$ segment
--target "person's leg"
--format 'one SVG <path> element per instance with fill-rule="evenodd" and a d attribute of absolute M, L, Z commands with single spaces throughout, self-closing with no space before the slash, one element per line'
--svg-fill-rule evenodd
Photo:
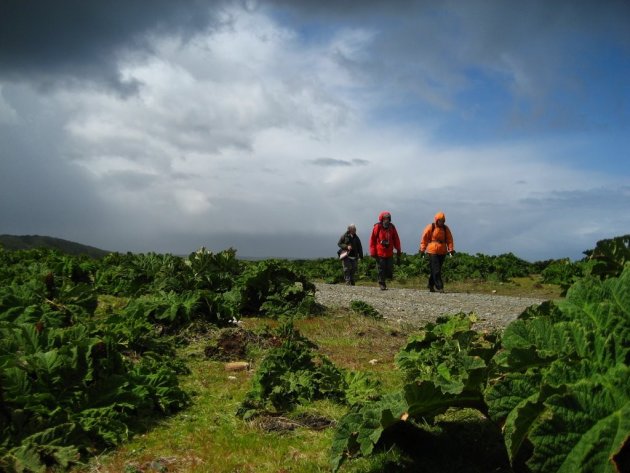
<path fill-rule="evenodd" d="M 434 292 L 438 283 L 437 279 L 439 274 L 439 255 L 429 254 L 429 264 L 430 274 L 429 278 L 428 287 L 431 292 Z"/>
<path fill-rule="evenodd" d="M 427 286 L 430 292 L 434 292 L 435 291 L 434 270 L 434 256 L 436 255 L 428 254 L 429 266 L 429 271 L 428 284 Z"/>
<path fill-rule="evenodd" d="M 350 280 L 350 285 L 355 285 L 355 279 L 358 266 L 358 261 L 357 259 L 353 259 L 347 258 L 351 261 L 349 261 L 350 271 L 350 275 L 349 282 Z"/>
<path fill-rule="evenodd" d="M 377 278 L 379 285 L 382 290 L 386 289 L 386 285 L 385 281 L 386 275 L 386 258 L 377 257 Z"/>
<path fill-rule="evenodd" d="M 345 283 L 349 285 L 351 283 L 352 271 L 351 273 L 352 268 L 351 265 L 350 258 L 346 258 L 342 260 L 342 263 L 344 278 Z"/>
<path fill-rule="evenodd" d="M 393 257 L 391 257 L 386 259 L 385 271 L 385 275 L 386 279 L 393 279 Z"/>
<path fill-rule="evenodd" d="M 439 291 L 443 291 L 443 282 L 442 278 L 441 273 L 442 266 L 445 259 L 445 255 L 435 255 L 431 254 L 430 257 L 431 277 L 430 282 L 430 288 L 433 287 Z"/>
<path fill-rule="evenodd" d="M 442 270 L 444 263 L 446 259 L 446 255 L 440 255 L 440 262 L 439 266 L 440 270 L 439 274 L 440 282 L 440 291 L 442 291 L 443 293 L 444 285 L 442 275 Z"/>

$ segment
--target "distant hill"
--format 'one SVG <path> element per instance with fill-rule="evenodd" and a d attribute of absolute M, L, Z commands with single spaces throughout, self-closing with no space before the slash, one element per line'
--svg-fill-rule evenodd
<path fill-rule="evenodd" d="M 24 250 L 40 248 L 54 249 L 70 255 L 84 255 L 100 259 L 111 252 L 70 241 L 52 237 L 35 235 L 0 235 L 0 247 L 10 251 L 15 250 Z"/>

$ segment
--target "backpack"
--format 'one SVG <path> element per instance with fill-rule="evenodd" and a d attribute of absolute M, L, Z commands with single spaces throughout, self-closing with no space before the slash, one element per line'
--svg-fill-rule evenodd
<path fill-rule="evenodd" d="M 447 229 L 450 233 L 450 231 L 446 225 L 445 223 L 444 225 L 444 238 L 445 238 L 444 242 L 440 242 L 446 244 L 447 244 Z M 433 233 L 436 227 L 436 223 L 432 223 L 431 236 L 432 239 L 433 237 Z"/>

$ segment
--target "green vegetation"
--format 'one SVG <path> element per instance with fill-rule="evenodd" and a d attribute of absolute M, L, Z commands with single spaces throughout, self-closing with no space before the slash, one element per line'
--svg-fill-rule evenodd
<path fill-rule="evenodd" d="M 188 395 L 179 387 L 178 375 L 186 373 L 186 366 L 175 354 L 190 327 L 228 324 L 248 311 L 275 315 L 267 306 L 282 298 L 282 313 L 291 316 L 315 307 L 312 285 L 289 268 L 272 261 L 244 265 L 236 260 L 234 251 L 230 250 L 215 255 L 204 251 L 195 253 L 185 260 L 168 255 L 110 255 L 98 261 L 42 249 L 26 251 L 0 252 L 0 467 L 3 471 L 42 471 L 48 468 L 65 468 L 88 456 L 118 444 L 146 427 L 147 421 L 180 410 L 189 404 Z M 124 297 L 123 304 L 112 304 L 97 310 L 99 297 Z"/>
<path fill-rule="evenodd" d="M 467 279 L 472 279 L 497 282 L 506 282 L 515 277 L 525 277 L 541 271 L 540 264 L 530 263 L 515 256 L 511 253 L 497 256 L 491 256 L 479 254 L 473 256 L 465 253 L 457 253 L 449 259 L 443 270 L 443 277 L 446 282 L 461 281 Z M 320 280 L 331 284 L 343 282 L 343 277 L 338 260 L 333 258 L 326 259 L 304 260 L 297 260 L 293 262 L 298 268 L 312 280 Z M 428 258 L 423 258 L 418 255 L 411 255 L 403 254 L 399 263 L 394 266 L 394 279 L 401 283 L 416 279 L 420 275 L 429 275 Z M 376 281 L 376 267 L 367 256 L 359 265 L 357 276 L 357 282 Z"/>
<path fill-rule="evenodd" d="M 552 261 L 547 263 L 542 271 L 543 282 L 556 284 L 562 286 L 564 295 L 570 286 L 584 276 L 593 275 L 600 277 L 611 277 L 620 275 L 627 262 L 630 262 L 630 235 L 598 241 L 594 249 L 585 251 L 586 258 L 576 262 L 571 262 L 567 259 Z"/>
<path fill-rule="evenodd" d="M 332 469 L 336 472 L 347 458 L 370 455 L 379 447 L 395 445 L 404 449 L 410 436 L 420 437 L 427 430 L 423 424 L 436 424 L 438 416 L 453 408 L 472 408 L 502 427 L 504 442 L 511 467 L 516 471 L 540 472 L 587 471 L 625 471 L 629 468 L 630 416 L 630 265 L 620 266 L 615 258 L 627 253 L 605 254 L 596 252 L 590 275 L 580 278 L 568 291 L 566 299 L 553 303 L 549 302 L 528 310 L 506 328 L 503 336 L 480 334 L 470 330 L 472 319 L 464 314 L 439 320 L 412 337 L 397 357 L 398 367 L 405 372 L 405 384 L 401 390 L 385 394 L 377 401 L 354 407 L 340 421 L 333 440 Z M 500 461 L 490 469 L 504 468 Z"/>
<path fill-rule="evenodd" d="M 549 262 L 532 266 L 508 254 L 500 257 L 457 255 L 449 260 L 451 285 L 521 290 L 541 283 L 531 271 L 555 273 L 568 288 L 566 297 L 527 310 L 502 333 L 480 333 L 472 330 L 475 314 L 456 314 L 423 327 L 395 327 L 374 315 L 369 305 L 356 300 L 348 310 L 327 313 L 315 303 L 313 279 L 325 280 L 329 265 L 341 276 L 339 261 L 297 262 L 273 260 L 240 262 L 232 249 L 215 254 L 202 250 L 185 258 L 155 254 L 110 254 L 98 260 L 47 250 L 0 251 L 0 470 L 11 472 L 60 471 L 90 469 L 115 472 L 184 471 L 324 471 L 332 468 L 355 472 L 416 471 L 420 461 L 426 471 L 621 471 L 628 467 L 630 324 L 630 273 L 627 236 L 599 242 L 582 262 Z M 397 270 L 398 285 L 417 280 L 425 260 L 406 255 Z M 226 371 L 231 360 L 254 369 Z"/>
<path fill-rule="evenodd" d="M 345 396 L 344 376 L 340 370 L 324 356 L 319 355 L 314 352 L 315 345 L 296 330 L 291 322 L 281 325 L 278 329 L 278 337 L 281 341 L 281 345 L 273 348 L 266 354 L 257 370 L 250 389 L 237 413 L 246 420 L 263 411 L 271 410 L 282 413 L 291 410 L 298 404 L 304 404 L 319 399 L 344 400 Z"/>
<path fill-rule="evenodd" d="M 363 301 L 359 300 L 352 300 L 350 304 L 350 309 L 359 314 L 363 315 L 367 317 L 378 318 L 382 317 L 378 310 L 369 304 Z"/>

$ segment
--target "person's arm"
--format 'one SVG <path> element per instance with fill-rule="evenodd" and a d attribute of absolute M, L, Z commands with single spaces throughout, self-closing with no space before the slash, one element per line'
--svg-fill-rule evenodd
<path fill-rule="evenodd" d="M 446 240 L 447 244 L 447 251 L 452 254 L 455 250 L 454 249 L 454 242 L 452 234 L 449 227 L 445 227 Z"/>
<path fill-rule="evenodd" d="M 377 256 L 377 238 L 378 228 L 376 224 L 373 228 L 370 238 L 369 247 L 370 256 L 375 257 Z"/>
<path fill-rule="evenodd" d="M 393 234 L 394 240 L 393 245 L 394 243 L 394 248 L 398 254 L 399 256 L 401 252 L 401 244 L 399 236 L 396 228 L 394 226 L 394 230 Z"/>
<path fill-rule="evenodd" d="M 362 244 L 360 238 L 357 236 L 356 235 L 355 244 L 356 242 L 356 246 L 355 250 L 357 254 L 358 258 L 362 259 L 363 257 L 363 253 Z"/>
<path fill-rule="evenodd" d="M 347 249 L 347 246 L 345 242 L 345 238 L 346 234 L 344 233 L 340 238 L 338 242 L 338 245 L 340 249 L 345 250 Z"/>
<path fill-rule="evenodd" d="M 429 241 L 430 241 L 429 230 L 431 227 L 430 225 L 426 227 L 425 228 L 420 239 L 419 253 L 424 254 L 428 245 Z"/>

